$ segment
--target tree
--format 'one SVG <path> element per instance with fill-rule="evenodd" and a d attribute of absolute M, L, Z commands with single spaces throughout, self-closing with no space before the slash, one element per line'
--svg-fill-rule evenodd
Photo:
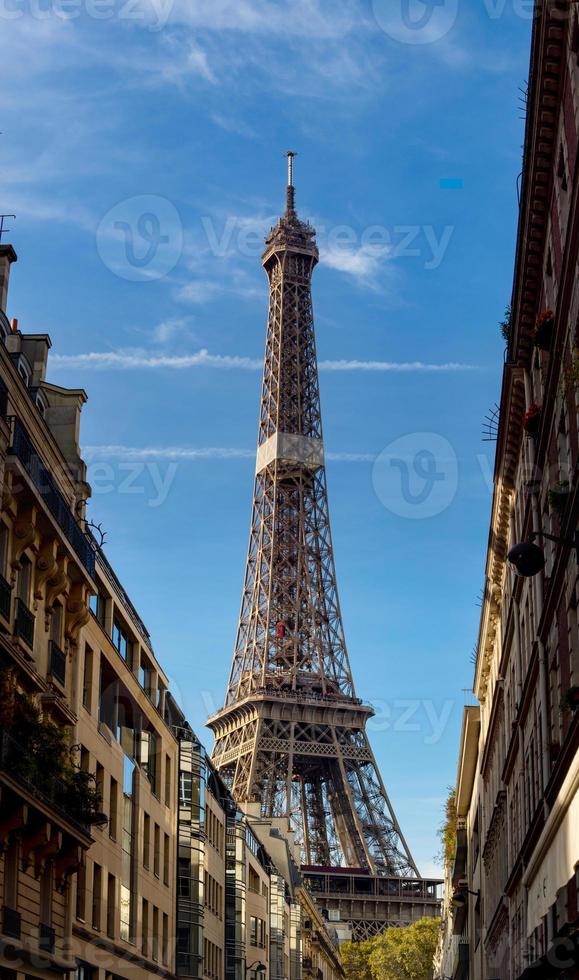
<path fill-rule="evenodd" d="M 456 790 L 449 786 L 448 788 L 446 801 L 444 805 L 444 820 L 437 832 L 440 842 L 440 850 L 436 857 L 437 862 L 444 867 L 450 866 L 454 859 L 456 847 L 457 823 L 457 809 Z"/>
<path fill-rule="evenodd" d="M 340 947 L 340 955 L 346 976 L 346 980 L 374 980 L 370 968 L 370 956 L 374 947 L 375 940 L 368 940 L 361 942 L 349 942 L 343 943 Z"/>
<path fill-rule="evenodd" d="M 432 980 L 433 972 L 433 963 L 440 927 L 440 920 L 436 918 L 423 918 L 407 927 L 401 928 L 389 928 L 372 942 L 373 948 L 369 958 L 372 980 Z"/>

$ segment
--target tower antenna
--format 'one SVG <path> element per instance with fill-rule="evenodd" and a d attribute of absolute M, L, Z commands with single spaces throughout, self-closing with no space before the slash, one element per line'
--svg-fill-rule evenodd
<path fill-rule="evenodd" d="M 295 188 L 293 182 L 293 164 L 294 158 L 298 155 L 293 151 L 287 151 L 288 170 L 287 193 L 287 213 L 295 213 Z"/>
<path fill-rule="evenodd" d="M 5 220 L 10 218 L 15 220 L 17 215 L 11 214 L 0 214 L 0 243 L 2 239 L 2 236 L 10 232 L 11 229 L 5 228 L 4 224 Z"/>

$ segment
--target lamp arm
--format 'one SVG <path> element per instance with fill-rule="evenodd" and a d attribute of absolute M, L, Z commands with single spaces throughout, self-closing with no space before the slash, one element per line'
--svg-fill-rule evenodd
<path fill-rule="evenodd" d="M 566 547 L 576 550 L 578 563 L 579 563 L 579 530 L 575 531 L 574 536 L 572 540 L 564 537 L 550 534 L 542 530 L 540 531 L 534 531 L 530 533 L 529 538 L 531 542 L 534 542 L 537 537 L 542 537 L 555 543 L 563 545 Z"/>

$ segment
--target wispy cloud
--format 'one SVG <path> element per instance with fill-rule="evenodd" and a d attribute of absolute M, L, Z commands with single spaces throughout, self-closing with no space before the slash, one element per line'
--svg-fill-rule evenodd
<path fill-rule="evenodd" d="M 368 361 L 354 360 L 328 360 L 320 362 L 320 370 L 337 372 L 342 371 L 384 372 L 401 373 L 434 373 L 439 372 L 446 373 L 472 371 L 478 370 L 478 366 L 458 362 L 428 363 L 418 361 L 410 362 L 393 362 L 372 360 Z"/>
<path fill-rule="evenodd" d="M 263 360 L 237 355 L 210 354 L 206 348 L 199 351 L 186 355 L 175 355 L 153 354 L 141 351 L 122 351 L 94 352 L 61 355 L 53 354 L 50 358 L 51 365 L 57 368 L 67 368 L 97 370 L 109 369 L 126 370 L 145 369 L 149 370 L 162 369 L 182 370 L 202 367 L 229 370 L 235 369 L 253 371 L 262 370 Z M 477 370 L 477 366 L 458 362 L 428 363 L 419 361 L 407 362 L 397 362 L 373 360 L 356 360 L 324 360 L 319 363 L 319 370 L 329 372 L 380 372 L 403 373 L 451 373 Z"/>
<path fill-rule="evenodd" d="M 205 348 L 195 353 L 181 356 L 154 354 L 133 351 L 129 352 L 117 351 L 84 353 L 73 355 L 60 355 L 56 354 L 51 357 L 51 364 L 56 367 L 95 369 L 118 369 L 122 370 L 145 369 L 162 369 L 166 368 L 179 370 L 197 367 L 207 367 L 223 369 L 259 370 L 262 366 L 262 361 L 246 357 L 225 355 L 212 355 Z"/>
<path fill-rule="evenodd" d="M 92 445 L 83 448 L 83 455 L 87 460 L 98 458 L 133 460 L 160 460 L 183 461 L 224 460 L 237 460 L 254 459 L 256 455 L 255 450 L 241 448 L 176 446 L 168 447 L 141 447 L 118 445 Z M 326 459 L 333 462 L 356 463 L 364 462 L 370 463 L 375 461 L 377 454 L 339 452 L 331 453 L 326 453 Z"/>
<path fill-rule="evenodd" d="M 347 274 L 353 277 L 361 283 L 375 288 L 379 287 L 379 276 L 383 277 L 385 264 L 391 256 L 392 251 L 391 247 L 378 247 L 369 245 L 354 248 L 320 248 L 320 262 L 330 268 Z"/>

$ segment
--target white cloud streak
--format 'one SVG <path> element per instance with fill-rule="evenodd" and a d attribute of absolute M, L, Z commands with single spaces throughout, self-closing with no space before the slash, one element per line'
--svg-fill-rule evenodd
<path fill-rule="evenodd" d="M 182 370 L 203 367 L 224 370 L 235 370 L 260 371 L 263 366 L 263 360 L 244 356 L 211 354 L 206 348 L 188 355 L 174 355 L 152 354 L 141 351 L 114 351 L 59 355 L 55 354 L 50 357 L 51 366 L 57 368 L 99 370 L 157 370 L 161 369 Z M 456 362 L 448 362 L 437 364 L 418 361 L 408 362 L 396 362 L 373 360 L 345 360 L 327 360 L 319 362 L 319 370 L 326 372 L 371 372 L 394 373 L 448 373 L 465 372 L 477 370 L 477 366 Z"/>
<path fill-rule="evenodd" d="M 118 445 L 94 445 L 83 448 L 83 455 L 86 460 L 101 459 L 120 459 L 133 461 L 154 460 L 187 461 L 192 462 L 208 460 L 244 460 L 255 459 L 256 451 L 242 448 L 173 446 L 174 447 L 137 447 Z M 356 463 L 362 462 L 373 463 L 377 454 L 337 452 L 335 453 L 326 453 L 326 460 L 333 462 Z"/>

